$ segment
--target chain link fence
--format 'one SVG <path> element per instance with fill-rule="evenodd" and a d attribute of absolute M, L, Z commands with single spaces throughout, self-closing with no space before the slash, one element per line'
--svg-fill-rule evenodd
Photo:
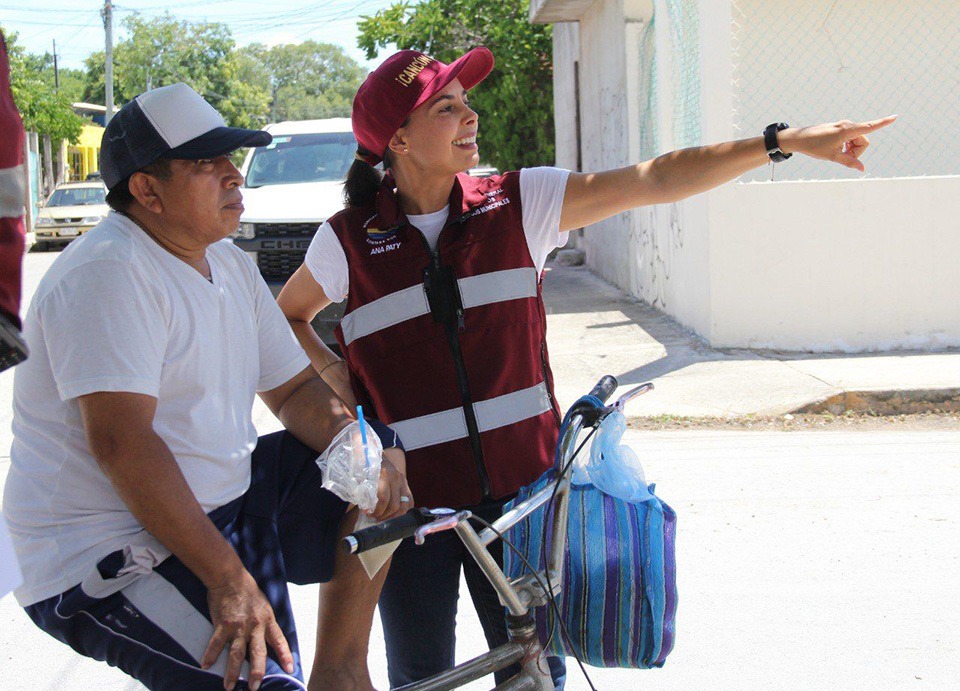
<path fill-rule="evenodd" d="M 701 145 L 701 72 L 700 27 L 698 0 L 666 0 L 665 4 L 669 18 L 669 36 L 672 54 L 671 67 L 673 91 L 673 139 L 675 148 L 683 148 Z"/>
<path fill-rule="evenodd" d="M 655 0 L 653 17 L 644 25 L 640 39 L 640 86 L 639 90 L 641 119 L 641 157 L 645 159 L 664 153 L 660 135 L 661 97 L 669 98 L 672 127 L 673 149 L 701 145 L 701 102 L 700 29 L 698 0 Z M 669 53 L 662 56 L 658 50 L 657 32 L 663 32 L 666 43 L 659 46 L 669 45 Z M 664 77 L 669 83 L 664 85 Z"/>
<path fill-rule="evenodd" d="M 866 177 L 879 178 L 932 176 L 960 174 L 960 0 L 803 0 L 722 0 L 731 2 L 731 31 L 733 123 L 736 137 L 758 136 L 766 125 L 775 120 L 801 126 L 842 119 L 865 120 L 896 113 L 901 117 L 895 125 L 874 136 L 880 145 L 865 152 Z M 700 4 L 719 0 L 654 0 L 654 14 L 640 31 L 639 66 L 640 154 L 649 159 L 669 149 L 702 145 L 701 33 L 715 28 L 700 26 Z M 798 156 L 775 170 L 777 180 L 857 179 L 865 176 L 856 171 Z M 767 166 L 741 177 L 742 181 L 771 180 L 771 171 Z"/>
<path fill-rule="evenodd" d="M 732 28 L 734 124 L 739 136 L 757 135 L 773 119 L 796 125 L 813 124 L 843 118 L 859 120 L 899 114 L 898 123 L 873 137 L 880 145 L 863 155 L 868 177 L 880 178 L 960 174 L 960 137 L 956 136 L 960 115 L 960 0 L 806 0 L 802 1 L 732 0 Z M 860 178 L 859 172 L 800 157 L 776 167 L 776 180 Z M 770 180 L 770 170 L 759 169 L 741 180 Z"/>

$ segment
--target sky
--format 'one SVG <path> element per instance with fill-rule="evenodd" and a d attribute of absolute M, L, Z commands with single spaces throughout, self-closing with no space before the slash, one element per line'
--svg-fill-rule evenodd
<path fill-rule="evenodd" d="M 114 45 L 125 36 L 122 20 L 133 12 L 148 18 L 169 13 L 181 20 L 219 22 L 227 24 L 239 46 L 256 42 L 272 45 L 313 40 L 339 45 L 353 58 L 369 69 L 375 67 L 387 54 L 369 62 L 356 46 L 357 22 L 361 15 L 370 15 L 393 4 L 395 0 L 325 0 L 318 2 L 299 0 L 270 0 L 269 4 L 263 0 L 123 0 L 114 3 Z M 103 0 L 42 0 L 19 4 L 6 0 L 0 0 L 0 23 L 5 30 L 18 33 L 18 41 L 30 53 L 52 52 L 55 38 L 60 67 L 83 69 L 83 60 L 91 53 L 104 49 L 105 38 L 101 14 Z"/>

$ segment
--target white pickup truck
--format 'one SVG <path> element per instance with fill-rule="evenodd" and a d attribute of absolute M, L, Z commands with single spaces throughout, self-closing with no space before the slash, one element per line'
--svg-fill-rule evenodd
<path fill-rule="evenodd" d="M 275 295 L 302 263 L 311 239 L 323 221 L 343 208 L 342 190 L 347 171 L 353 162 L 357 146 L 348 117 L 330 119 L 283 122 L 269 125 L 263 128 L 274 136 L 272 143 L 265 147 L 250 149 L 240 168 L 246 180 L 242 189 L 244 208 L 239 230 L 233 236 L 235 244 L 251 254 L 264 278 Z M 342 306 L 334 305 L 321 312 L 314 324 L 325 343 L 334 344 L 332 332 L 342 314 Z"/>

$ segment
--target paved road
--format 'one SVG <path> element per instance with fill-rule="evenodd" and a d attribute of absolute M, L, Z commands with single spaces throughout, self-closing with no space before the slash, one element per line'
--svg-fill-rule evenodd
<path fill-rule="evenodd" d="M 648 671 L 590 670 L 598 689 L 954 689 L 960 672 L 960 492 L 960 432 L 874 432 L 852 431 L 760 432 L 708 431 L 655 433 L 630 431 L 627 438 L 644 460 L 648 477 L 679 514 L 678 558 L 680 599 L 677 648 L 664 669 Z M 9 596 L 0 601 L 0 689 L 100 689 L 114 691 L 139 688 L 113 669 L 80 658 L 35 628 Z M 307 669 L 314 640 L 316 596 L 312 588 L 294 588 L 293 596 Z M 11 374 L 0 375 L 0 484 L 9 468 Z M 461 616 L 461 656 L 467 658 L 484 649 L 479 624 L 471 611 Z M 373 634 L 370 662 L 376 684 L 386 689 L 382 636 L 377 626 Z M 28 256 L 27 292 L 55 255 Z M 261 433 L 276 429 L 277 422 L 260 406 L 254 415 Z M 570 690 L 588 689 L 578 671 L 571 670 Z"/>
<path fill-rule="evenodd" d="M 651 671 L 591 670 L 597 688 L 720 689 L 952 689 L 960 675 L 960 516 L 960 432 L 701 432 L 629 433 L 630 441 L 644 458 L 648 477 L 679 513 L 678 557 L 680 600 L 677 647 L 664 669 Z M 0 602 L 0 689 L 95 689 L 114 690 L 138 688 L 107 668 L 79 659 L 32 627 L 9 597 Z M 313 644 L 315 596 L 310 588 L 296 588 L 293 596 L 307 658 Z M 462 652 L 467 656 L 481 652 L 483 639 L 473 614 L 461 619 Z M 377 683 L 386 688 L 381 634 L 375 631 L 370 661 Z M 588 689 L 579 674 L 571 670 L 571 689 Z M 0 459 L 0 475 L 5 475 L 7 458 Z"/>

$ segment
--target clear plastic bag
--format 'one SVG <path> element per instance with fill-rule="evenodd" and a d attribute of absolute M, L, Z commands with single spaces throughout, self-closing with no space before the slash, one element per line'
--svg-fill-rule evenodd
<path fill-rule="evenodd" d="M 382 445 L 377 434 L 367 433 L 365 445 L 359 422 L 353 422 L 342 430 L 334 439 L 325 451 L 316 461 L 322 472 L 322 486 L 349 503 L 357 505 L 360 509 L 366 511 L 373 510 L 377 503 L 377 490 L 381 467 Z"/>
<path fill-rule="evenodd" d="M 592 484 L 606 494 L 628 502 L 636 503 L 651 500 L 653 496 L 648 489 L 642 465 L 635 452 L 629 446 L 619 444 L 626 429 L 626 421 L 623 413 L 618 410 L 613 412 L 602 421 L 591 446 L 589 458 L 583 464 L 575 463 L 571 480 L 572 484 L 579 486 Z"/>

